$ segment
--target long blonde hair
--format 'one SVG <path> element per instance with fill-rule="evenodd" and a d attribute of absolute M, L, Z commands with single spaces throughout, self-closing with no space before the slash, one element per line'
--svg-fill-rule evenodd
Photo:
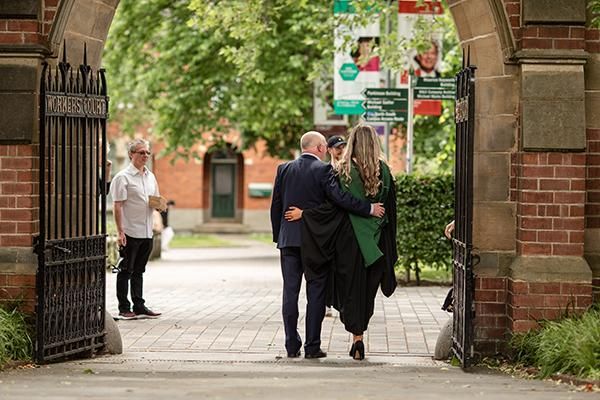
<path fill-rule="evenodd" d="M 382 183 L 380 167 L 380 161 L 385 161 L 382 153 L 379 139 L 375 130 L 372 126 L 360 124 L 353 128 L 347 141 L 347 146 L 343 155 L 337 166 L 337 173 L 347 182 L 351 182 L 351 167 L 353 160 L 356 165 L 364 186 L 366 195 L 372 197 L 377 194 Z"/>

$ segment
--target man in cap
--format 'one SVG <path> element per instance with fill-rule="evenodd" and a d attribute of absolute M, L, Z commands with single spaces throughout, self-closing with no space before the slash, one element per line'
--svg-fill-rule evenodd
<path fill-rule="evenodd" d="M 327 141 L 327 150 L 330 156 L 331 163 L 333 167 L 341 160 L 342 155 L 347 143 L 342 136 L 335 135 L 330 137 Z"/>

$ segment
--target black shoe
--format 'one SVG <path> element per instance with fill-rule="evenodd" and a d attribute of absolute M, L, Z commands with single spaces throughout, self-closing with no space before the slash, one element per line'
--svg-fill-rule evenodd
<path fill-rule="evenodd" d="M 365 353 L 364 344 L 362 340 L 357 340 L 353 345 L 353 353 L 351 353 L 351 355 L 354 360 L 363 360 L 365 357 Z"/>
<path fill-rule="evenodd" d="M 301 353 L 301 352 L 299 349 L 298 351 L 294 353 L 289 353 L 288 351 L 287 356 L 289 358 L 296 358 L 300 357 Z"/>
<path fill-rule="evenodd" d="M 322 351 L 321 349 L 320 349 L 315 352 L 310 354 L 306 353 L 305 356 L 306 359 L 310 359 L 323 358 L 327 356 L 327 353 Z"/>
<path fill-rule="evenodd" d="M 149 318 L 157 318 L 162 314 L 153 311 L 147 308 L 145 308 L 141 310 L 133 310 L 137 317 L 138 316 Z"/>
<path fill-rule="evenodd" d="M 349 352 L 349 356 L 352 357 L 353 357 L 353 355 L 355 351 L 355 344 L 354 341 Z"/>

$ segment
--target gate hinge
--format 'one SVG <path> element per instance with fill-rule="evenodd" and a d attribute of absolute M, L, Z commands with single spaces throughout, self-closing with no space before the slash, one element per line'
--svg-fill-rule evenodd
<path fill-rule="evenodd" d="M 39 255 L 43 253 L 43 249 L 40 242 L 40 235 L 37 235 L 33 237 L 33 252 Z"/>

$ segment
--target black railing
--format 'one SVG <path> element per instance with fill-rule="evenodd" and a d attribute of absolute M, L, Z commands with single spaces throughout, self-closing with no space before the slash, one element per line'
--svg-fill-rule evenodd
<path fill-rule="evenodd" d="M 474 295 L 474 281 L 472 247 L 473 203 L 473 173 L 475 106 L 475 66 L 470 65 L 470 53 L 465 61 L 463 54 L 463 68 L 456 76 L 457 83 L 455 116 L 456 128 L 455 195 L 455 228 L 453 242 L 453 279 L 454 291 L 453 334 L 453 352 L 460 361 L 463 368 L 468 368 L 473 354 L 473 343 Z"/>
<path fill-rule="evenodd" d="M 35 239 L 35 250 L 38 255 L 36 324 L 36 361 L 44 362 L 83 352 L 91 353 L 103 345 L 105 309 L 106 207 L 105 172 L 106 158 L 106 123 L 108 116 L 108 100 L 104 69 L 95 73 L 87 63 L 87 50 L 84 46 L 84 62 L 75 72 L 67 62 L 65 45 L 63 59 L 56 68 L 44 63 L 40 89 L 39 186 L 40 211 L 39 216 L 39 234 Z"/>

